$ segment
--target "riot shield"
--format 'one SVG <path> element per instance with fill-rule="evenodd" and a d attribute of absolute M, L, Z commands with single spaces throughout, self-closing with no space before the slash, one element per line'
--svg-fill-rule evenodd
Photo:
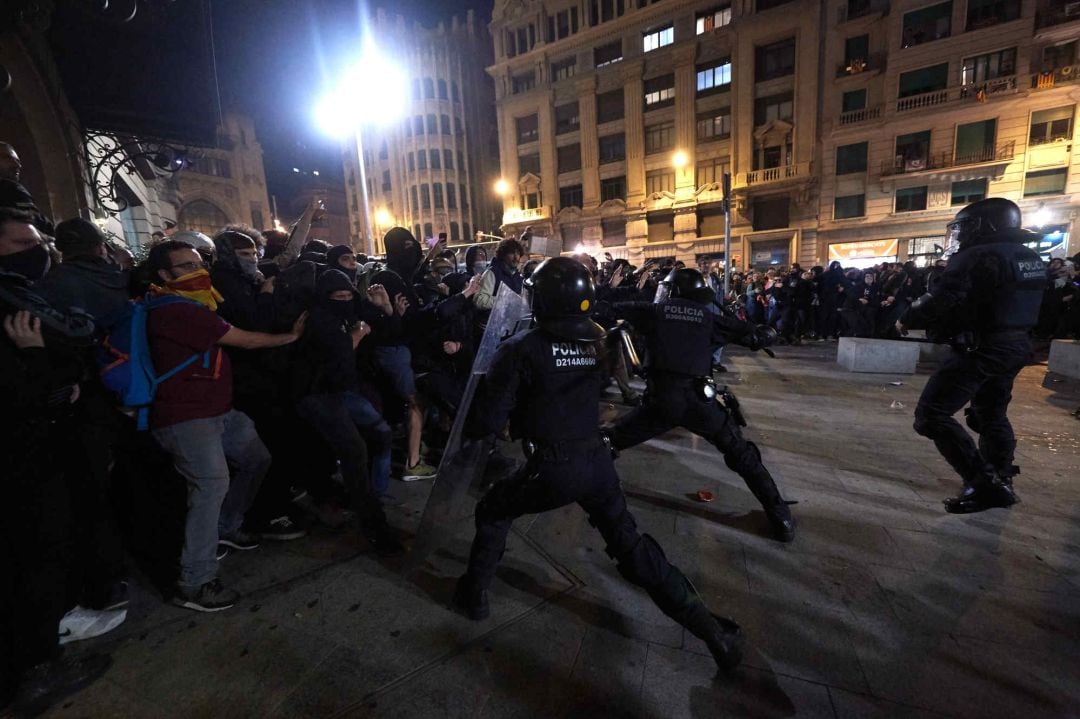
<path fill-rule="evenodd" d="M 503 285 L 499 289 L 472 366 L 469 378 L 456 416 L 409 555 L 405 563 L 403 574 L 407 576 L 420 567 L 433 552 L 446 544 L 450 537 L 473 512 L 474 501 L 469 492 L 471 487 L 478 486 L 483 476 L 491 446 L 491 441 L 462 440 L 462 435 L 468 412 L 481 379 L 489 370 L 499 344 L 520 329 L 528 326 L 529 306 L 523 297 Z"/>

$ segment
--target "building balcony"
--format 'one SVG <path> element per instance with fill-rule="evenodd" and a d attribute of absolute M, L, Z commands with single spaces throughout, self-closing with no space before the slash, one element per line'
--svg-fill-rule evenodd
<path fill-rule="evenodd" d="M 864 58 L 857 58 L 841 63 L 837 66 L 836 77 L 841 78 L 883 71 L 885 67 L 885 53 L 873 53 Z"/>
<path fill-rule="evenodd" d="M 889 3 L 885 0 L 854 0 L 841 6 L 838 9 L 837 24 L 839 24 L 862 17 L 867 17 L 873 15 L 884 15 L 889 13 Z"/>
<path fill-rule="evenodd" d="M 542 206 L 535 208 L 511 208 L 504 211 L 503 216 L 503 226 L 507 225 L 526 222 L 549 220 L 552 216 L 551 206 Z"/>
<path fill-rule="evenodd" d="M 1080 2 L 1073 1 L 1062 3 L 1050 3 L 1050 7 L 1039 8 L 1036 13 L 1035 29 L 1041 30 L 1066 23 L 1080 21 Z"/>
<path fill-rule="evenodd" d="M 960 101 L 977 102 L 985 102 L 996 96 L 1016 94 L 1019 90 L 1017 75 L 996 78 L 982 82 L 944 88 L 896 99 L 895 112 L 904 112 L 932 107 Z"/>
<path fill-rule="evenodd" d="M 838 125 L 843 126 L 847 126 L 869 121 L 880 119 L 882 110 L 881 106 L 875 106 L 873 107 L 853 110 L 841 113 L 838 119 Z"/>
<path fill-rule="evenodd" d="M 1031 89 L 1036 90 L 1042 90 L 1064 85 L 1076 84 L 1080 78 L 1080 64 L 1071 65 L 1040 73 L 1033 74 L 1031 77 Z"/>
<path fill-rule="evenodd" d="M 937 172 L 958 168 L 969 168 L 976 165 L 993 165 L 1010 162 L 1014 157 L 1015 141 L 1010 141 L 1000 145 L 989 145 L 973 153 L 958 155 L 952 150 L 922 158 L 903 159 L 899 157 L 892 161 L 882 162 L 881 173 L 882 178 L 897 175 L 908 175 Z"/>
<path fill-rule="evenodd" d="M 750 190 L 768 186 L 772 186 L 791 181 L 805 181 L 811 178 L 811 162 L 803 162 L 735 174 L 735 189 L 746 189 Z"/>

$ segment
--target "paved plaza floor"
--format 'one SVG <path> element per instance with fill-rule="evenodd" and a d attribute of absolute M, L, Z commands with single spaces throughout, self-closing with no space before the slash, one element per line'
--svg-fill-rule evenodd
<path fill-rule="evenodd" d="M 912 376 L 855 375 L 835 365 L 835 343 L 777 348 L 777 359 L 734 351 L 726 375 L 750 419 L 749 437 L 756 441 L 800 522 L 796 542 L 785 546 L 768 539 L 764 517 L 750 493 L 710 445 L 680 429 L 623 453 L 617 462 L 633 513 L 717 611 L 741 622 L 753 648 L 734 677 L 719 679 L 705 646 L 662 615 L 644 593 L 623 581 L 582 511 L 574 506 L 517 521 L 493 590 L 491 619 L 474 624 L 447 608 L 455 580 L 463 570 L 473 529 L 469 521 L 412 581 L 402 582 L 399 561 L 379 561 L 356 536 L 317 531 L 307 538 L 225 558 L 223 580 L 245 596 L 233 610 L 209 616 L 169 606 L 147 583 L 136 580 L 129 618 L 117 631 L 68 651 L 111 651 L 116 663 L 101 681 L 51 710 L 49 717 L 608 717 L 1080 717 L 1080 423 L 1069 415 L 1080 403 L 1080 384 L 1047 375 L 1045 365 L 1030 365 L 1019 377 L 1009 413 L 1019 437 L 1017 490 L 1023 502 L 1014 508 L 964 516 L 945 515 L 941 504 L 960 484 L 929 443 L 912 432 L 912 410 L 931 368 Z M 404 503 L 390 511 L 393 524 L 415 530 L 430 483 L 393 484 Z M 708 505 L 693 498 L 699 489 L 716 495 Z"/>

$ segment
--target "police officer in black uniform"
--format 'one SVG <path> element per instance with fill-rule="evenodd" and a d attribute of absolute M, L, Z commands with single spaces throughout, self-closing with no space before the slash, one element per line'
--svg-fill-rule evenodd
<path fill-rule="evenodd" d="M 949 225 L 947 243 L 958 247 L 932 292 L 921 296 L 897 324 L 897 330 L 920 319 L 927 325 L 929 338 L 952 344 L 953 354 L 929 380 L 915 409 L 914 431 L 930 439 L 964 481 L 961 494 L 944 502 L 949 513 L 972 513 L 996 507 L 1008 507 L 1018 502 L 1011 480 L 1019 471 L 1013 463 L 1016 440 L 1006 414 L 1014 379 L 1031 356 L 1030 331 L 1036 323 L 1046 276 L 1046 266 L 1037 253 L 1022 244 L 1038 238 L 1021 228 L 1021 212 L 1016 204 L 1003 198 L 987 198 L 963 208 Z M 969 427 L 979 434 L 979 446 L 952 416 L 970 402 L 965 418 Z"/>
<path fill-rule="evenodd" d="M 776 539 L 787 543 L 794 538 L 795 524 L 787 502 L 783 500 L 770 473 L 763 464 L 757 446 L 743 437 L 739 427 L 745 424 L 734 396 L 725 389 L 717 392 L 710 373 L 712 352 L 730 340 L 756 350 L 775 341 L 775 332 L 767 327 L 758 328 L 727 314 L 713 314 L 707 305 L 713 301 L 713 293 L 698 270 L 685 268 L 672 270 L 661 283 L 653 302 L 623 302 L 610 305 L 615 315 L 627 319 L 637 331 L 646 335 L 650 360 L 647 375 L 648 384 L 644 404 L 605 430 L 615 450 L 627 449 L 680 425 L 708 440 L 722 452 L 728 467 L 739 474 L 762 505 Z"/>
<path fill-rule="evenodd" d="M 524 514 L 551 510 L 577 502 L 606 541 L 606 551 L 616 562 L 622 576 L 645 589 L 660 609 L 706 643 L 721 669 L 731 669 L 741 660 L 740 633 L 735 623 L 714 617 L 683 573 L 668 562 L 659 544 L 647 534 L 640 534 L 628 507 L 609 451 L 599 434 L 599 401 L 606 377 L 601 367 L 604 330 L 590 319 L 595 290 L 590 271 L 574 258 L 560 257 L 543 262 L 526 282 L 536 326 L 505 341 L 500 347 L 479 397 L 469 416 L 466 433 L 475 439 L 496 434 L 510 418 L 512 435 L 524 438 L 530 458 L 523 472 L 497 483 L 475 507 L 476 532 L 466 574 L 459 580 L 453 602 L 471 618 L 478 621 L 490 615 L 487 594 L 513 520 Z"/>

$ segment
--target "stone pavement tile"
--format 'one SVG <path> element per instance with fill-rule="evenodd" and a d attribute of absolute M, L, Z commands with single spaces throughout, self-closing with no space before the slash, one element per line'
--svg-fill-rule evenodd
<path fill-rule="evenodd" d="M 907 568 L 911 567 L 910 559 L 905 555 L 886 528 L 864 522 L 840 521 L 820 516 L 814 510 L 806 511 L 797 506 L 793 509 L 797 513 L 798 531 L 795 541 L 789 545 L 789 551 L 798 555 L 804 554 L 838 558 L 863 565 L 879 564 Z"/>
<path fill-rule="evenodd" d="M 76 694 L 69 697 L 42 715 L 46 719 L 96 719 L 136 717 L 154 719 L 176 716 L 175 711 L 168 711 L 147 698 L 138 695 L 113 682 L 107 673 L 103 678 Z"/>
<path fill-rule="evenodd" d="M 663 647 L 650 646 L 646 663 L 642 691 L 642 716 L 669 719 L 701 719 L 720 717 L 767 719 L 774 717 L 811 717 L 832 718 L 834 714 L 826 687 L 760 668 L 742 666 L 730 677 L 718 676 L 715 663 L 708 657 Z"/>
<path fill-rule="evenodd" d="M 805 531 L 804 524 L 822 518 L 847 522 L 863 523 L 879 527 L 907 529 L 918 531 L 925 528 L 926 523 L 939 508 L 919 500 L 885 499 L 828 490 L 802 491 L 786 491 L 782 488 L 785 498 L 795 500 L 799 503 L 791 508 L 800 524 L 799 529 Z"/>
<path fill-rule="evenodd" d="M 834 687 L 828 687 L 829 693 L 837 719 L 933 719 L 952 716 L 951 715 L 904 705 L 879 699 L 863 694 L 857 694 Z"/>
<path fill-rule="evenodd" d="M 141 699 L 169 709 L 172 716 L 195 717 L 248 717 L 268 714 L 282 701 L 307 671 L 325 658 L 333 647 L 317 637 L 282 627 L 273 628 L 261 619 L 234 614 L 195 615 L 186 623 L 174 623 L 147 630 L 137 638 L 128 639 L 113 649 L 114 664 L 108 676 L 111 681 Z"/>
<path fill-rule="evenodd" d="M 870 476 L 858 471 L 839 469 L 834 473 L 846 491 L 852 494 L 866 494 L 889 499 L 908 500 L 917 500 L 918 496 L 915 491 L 906 481 L 883 481 L 880 477 Z"/>

